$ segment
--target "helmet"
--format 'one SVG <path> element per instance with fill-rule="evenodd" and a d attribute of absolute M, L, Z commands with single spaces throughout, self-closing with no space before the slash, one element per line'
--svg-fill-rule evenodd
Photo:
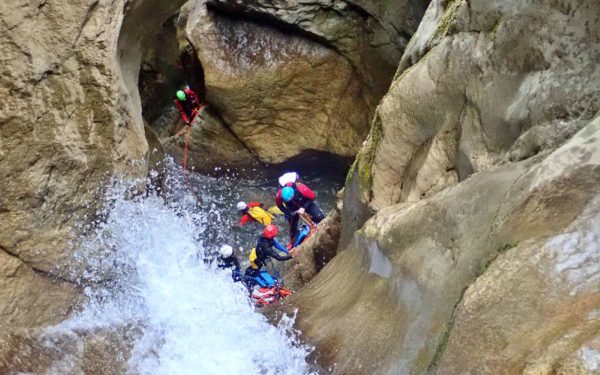
<path fill-rule="evenodd" d="M 241 201 L 237 203 L 237 209 L 240 211 L 242 211 L 246 209 L 247 208 L 247 204 L 245 202 Z"/>
<path fill-rule="evenodd" d="M 233 253 L 233 249 L 230 245 L 226 245 L 222 245 L 218 252 L 225 258 L 226 258 L 230 257 Z"/>
<path fill-rule="evenodd" d="M 285 187 L 282 189 L 281 196 L 283 200 L 283 201 L 287 202 L 291 201 L 294 197 L 294 189 L 291 187 Z"/>
<path fill-rule="evenodd" d="M 184 91 L 182 90 L 178 90 L 176 93 L 176 97 L 181 101 L 187 100 L 186 99 L 186 95 Z"/>
<path fill-rule="evenodd" d="M 274 239 L 278 233 L 279 230 L 277 226 L 270 224 L 272 225 L 267 225 L 264 229 L 263 234 L 265 238 L 270 239 Z"/>
<path fill-rule="evenodd" d="M 284 187 L 289 183 L 296 183 L 299 178 L 299 175 L 295 172 L 288 172 L 280 176 L 278 180 L 280 185 L 280 186 Z"/>

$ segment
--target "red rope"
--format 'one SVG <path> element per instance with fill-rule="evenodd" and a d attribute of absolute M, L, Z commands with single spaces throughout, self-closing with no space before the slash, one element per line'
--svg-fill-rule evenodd
<path fill-rule="evenodd" d="M 183 170 L 184 177 L 184 181 L 188 187 L 188 188 L 197 201 L 201 203 L 202 201 L 198 195 L 194 191 L 188 177 L 187 170 L 188 147 L 190 135 L 191 131 L 196 119 L 204 105 L 200 104 L 194 111 L 194 115 L 192 119 L 189 124 L 186 134 L 184 147 Z M 182 134 L 181 130 L 178 135 Z"/>

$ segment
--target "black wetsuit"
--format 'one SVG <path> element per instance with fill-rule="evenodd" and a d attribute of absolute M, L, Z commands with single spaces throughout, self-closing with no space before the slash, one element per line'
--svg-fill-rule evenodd
<path fill-rule="evenodd" d="M 240 267 L 240 263 L 235 255 L 231 255 L 230 257 L 224 258 L 219 256 L 218 263 L 218 268 L 223 269 L 232 269 L 232 277 L 234 281 L 241 281 Z"/>
<path fill-rule="evenodd" d="M 230 269 L 239 271 L 240 267 L 240 263 L 235 255 L 231 255 L 231 256 L 226 258 L 220 257 L 219 258 L 218 264 L 218 268 L 225 269 L 229 268 Z"/>
<path fill-rule="evenodd" d="M 293 244 L 298 236 L 298 229 L 299 217 L 295 212 L 301 208 L 304 208 L 305 212 L 310 216 L 315 224 L 317 224 L 324 220 L 325 216 L 323 212 L 313 199 L 310 199 L 304 196 L 295 185 L 291 186 L 294 190 L 294 198 L 288 202 L 284 202 L 281 198 L 281 190 L 279 191 L 276 199 L 276 203 L 278 207 L 284 214 L 290 225 L 290 237 Z"/>
<path fill-rule="evenodd" d="M 258 267 L 258 269 L 253 269 L 250 265 L 245 271 L 245 275 L 251 278 L 261 277 L 260 276 L 261 269 L 265 266 L 269 258 L 273 258 L 279 261 L 285 261 L 293 258 L 287 254 L 287 249 L 277 241 L 273 239 L 268 239 L 262 236 L 257 240 L 256 251 L 257 258 L 254 262 Z M 286 255 L 281 255 L 272 248 L 274 247 L 282 252 L 286 253 Z"/>

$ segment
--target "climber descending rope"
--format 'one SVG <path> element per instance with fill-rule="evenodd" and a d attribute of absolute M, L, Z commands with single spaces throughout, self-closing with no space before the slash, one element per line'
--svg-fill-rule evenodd
<path fill-rule="evenodd" d="M 183 90 L 177 91 L 175 103 L 180 113 L 182 118 L 188 126 L 177 133 L 178 138 L 185 132 L 184 154 L 183 161 L 183 168 L 184 180 L 190 191 L 197 201 L 201 202 L 200 197 L 195 192 L 189 180 L 187 172 L 187 168 L 188 148 L 191 130 L 196 123 L 199 114 L 201 110 L 205 105 L 201 103 L 196 93 L 188 87 Z"/>

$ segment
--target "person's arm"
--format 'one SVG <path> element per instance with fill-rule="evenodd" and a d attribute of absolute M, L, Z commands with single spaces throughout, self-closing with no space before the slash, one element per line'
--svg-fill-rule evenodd
<path fill-rule="evenodd" d="M 234 264 L 235 264 L 235 270 L 239 271 L 240 269 L 240 263 L 238 259 L 235 255 L 232 255 Z"/>
<path fill-rule="evenodd" d="M 280 251 L 286 254 L 289 254 L 288 249 L 277 241 L 278 240 L 273 240 L 273 245 Z"/>
<path fill-rule="evenodd" d="M 175 100 L 176 107 L 177 107 L 183 119 L 186 123 L 189 123 L 189 120 L 185 112 L 183 107 L 179 101 L 180 100 Z"/>
<path fill-rule="evenodd" d="M 301 206 L 303 208 L 306 210 L 315 199 L 316 195 L 312 189 L 311 189 L 307 186 L 301 183 L 296 184 L 298 191 L 304 199 L 304 201 Z"/>
<path fill-rule="evenodd" d="M 278 253 L 270 247 L 268 250 L 269 256 L 279 261 L 284 261 L 292 259 L 292 257 L 288 255 L 287 254 L 283 256 Z"/>

